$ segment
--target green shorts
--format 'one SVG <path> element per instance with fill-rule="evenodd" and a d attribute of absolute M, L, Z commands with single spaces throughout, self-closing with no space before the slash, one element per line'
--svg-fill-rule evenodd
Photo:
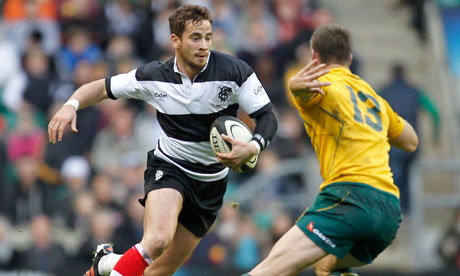
<path fill-rule="evenodd" d="M 327 252 L 334 255 L 340 259 L 349 253 L 361 262 L 370 263 L 394 240 L 402 218 L 398 197 L 391 194 L 374 188 L 366 184 L 347 182 L 329 184 L 320 193 L 312 206 L 308 208 L 296 222 L 298 226 L 312 241 Z"/>

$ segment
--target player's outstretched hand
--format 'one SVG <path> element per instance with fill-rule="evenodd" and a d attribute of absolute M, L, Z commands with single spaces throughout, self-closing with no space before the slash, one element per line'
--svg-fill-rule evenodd
<path fill-rule="evenodd" d="M 324 94 L 320 87 L 331 85 L 331 82 L 318 82 L 317 78 L 329 72 L 329 70 L 325 69 L 325 64 L 319 64 L 318 60 L 314 59 L 310 62 L 306 66 L 290 79 L 288 84 L 292 94 L 296 97 L 299 97 L 303 100 L 309 100 L 318 93 Z"/>
<path fill-rule="evenodd" d="M 72 132 L 78 132 L 76 127 L 77 117 L 76 111 L 74 106 L 68 105 L 63 105 L 59 111 L 53 116 L 48 126 L 49 142 L 54 144 L 61 141 L 66 127 L 70 124 Z"/>
<path fill-rule="evenodd" d="M 224 134 L 221 135 L 223 139 L 228 142 L 232 145 L 232 151 L 225 153 L 216 153 L 218 159 L 224 166 L 228 167 L 233 170 L 237 170 L 256 154 L 258 153 L 256 147 L 251 143 L 236 140 Z"/>

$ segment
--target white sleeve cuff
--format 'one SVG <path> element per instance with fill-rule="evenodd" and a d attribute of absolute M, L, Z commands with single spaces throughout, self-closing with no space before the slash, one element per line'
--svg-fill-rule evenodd
<path fill-rule="evenodd" d="M 70 105 L 74 107 L 76 111 L 79 109 L 79 105 L 80 105 L 78 100 L 74 99 L 70 99 L 65 103 L 63 104 L 66 105 Z"/>

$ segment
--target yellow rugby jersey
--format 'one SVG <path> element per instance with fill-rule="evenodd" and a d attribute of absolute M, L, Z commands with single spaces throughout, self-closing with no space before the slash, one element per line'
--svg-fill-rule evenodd
<path fill-rule="evenodd" d="M 330 72 L 318 79 L 321 82 L 325 81 L 332 82 L 330 86 L 323 87 L 324 95 L 317 94 L 309 102 L 304 102 L 298 97 L 294 97 L 294 102 L 299 111 L 320 163 L 321 173 L 324 180 L 320 187 L 321 190 L 326 186 L 332 183 L 343 182 L 355 182 L 367 184 L 373 187 L 393 194 L 399 198 L 399 189 L 394 185 L 391 171 L 389 165 L 389 155 L 390 145 L 388 141 L 400 135 L 404 127 L 404 121 L 390 106 L 384 99 L 377 95 L 370 85 L 345 67 L 330 68 Z"/>

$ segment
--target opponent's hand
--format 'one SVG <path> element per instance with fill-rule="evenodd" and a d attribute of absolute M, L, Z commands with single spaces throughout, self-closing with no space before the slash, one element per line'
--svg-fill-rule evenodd
<path fill-rule="evenodd" d="M 258 154 L 258 151 L 255 145 L 251 143 L 239 141 L 232 138 L 224 134 L 222 134 L 223 139 L 228 142 L 232 144 L 232 150 L 227 153 L 216 153 L 218 159 L 224 166 L 228 167 L 233 170 L 237 170 L 254 156 Z"/>
<path fill-rule="evenodd" d="M 320 87 L 328 86 L 332 83 L 329 82 L 318 82 L 317 78 L 329 72 L 329 70 L 323 68 L 327 65 L 323 64 L 319 64 L 318 60 L 314 59 L 295 75 L 290 79 L 288 84 L 292 94 L 296 97 L 300 97 L 300 99 L 307 101 L 311 99 L 316 93 L 324 94 Z"/>
<path fill-rule="evenodd" d="M 77 117 L 76 111 L 74 106 L 68 105 L 63 105 L 59 111 L 53 116 L 48 126 L 49 143 L 50 142 L 54 144 L 61 141 L 66 127 L 70 124 L 71 128 L 73 132 L 77 133 L 78 131 L 76 127 Z"/>

